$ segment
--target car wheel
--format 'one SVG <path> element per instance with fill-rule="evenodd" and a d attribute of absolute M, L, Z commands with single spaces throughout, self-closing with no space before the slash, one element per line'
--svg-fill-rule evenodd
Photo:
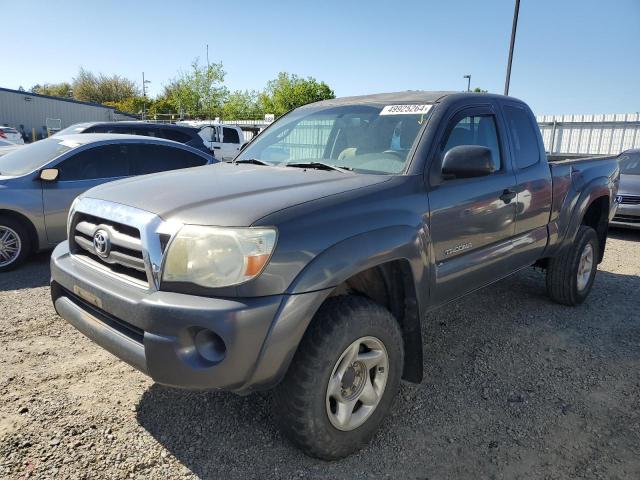
<path fill-rule="evenodd" d="M 284 434 L 308 455 L 328 460 L 342 458 L 359 449 L 370 440 L 390 408 L 400 384 L 404 357 L 402 335 L 397 321 L 387 309 L 365 298 L 352 296 L 337 296 L 329 299 L 322 305 L 305 335 L 293 359 L 286 377 L 275 391 L 274 416 Z"/>
<path fill-rule="evenodd" d="M 547 268 L 546 281 L 547 292 L 554 301 L 565 305 L 574 306 L 583 302 L 590 292 L 596 275 L 599 251 L 599 240 L 596 232 L 593 228 L 586 226 L 581 226 L 572 247 L 559 256 L 550 260 Z"/>
<path fill-rule="evenodd" d="M 22 264 L 29 255 L 31 250 L 31 241 L 27 230 L 22 223 L 10 217 L 0 217 L 0 272 L 10 271 Z"/>

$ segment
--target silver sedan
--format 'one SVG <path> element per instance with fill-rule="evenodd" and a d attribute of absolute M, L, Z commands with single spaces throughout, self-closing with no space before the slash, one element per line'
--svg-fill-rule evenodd
<path fill-rule="evenodd" d="M 216 162 L 212 156 L 189 146 L 167 140 L 141 136 L 110 134 L 83 134 L 51 137 L 20 148 L 0 157 L 0 272 L 15 268 L 33 252 L 52 248 L 66 238 L 66 226 L 68 211 L 76 196 L 97 185 L 126 177 L 183 168 L 200 166 Z"/>
<path fill-rule="evenodd" d="M 619 191 L 616 199 L 618 204 L 616 213 L 611 223 L 612 226 L 622 227 L 627 228 L 640 229 L 640 148 L 623 152 L 619 158 L 619 163 L 621 171 Z"/>

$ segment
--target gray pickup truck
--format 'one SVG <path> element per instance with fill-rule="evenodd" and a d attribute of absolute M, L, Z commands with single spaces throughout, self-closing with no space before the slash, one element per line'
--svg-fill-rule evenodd
<path fill-rule="evenodd" d="M 619 169 L 614 159 L 548 163 L 534 115 L 523 101 L 497 95 L 436 92 L 402 92 L 322 101 L 293 110 L 261 133 L 233 162 L 124 180 L 94 188 L 76 199 L 69 216 L 68 241 L 56 247 L 51 260 L 53 300 L 57 313 L 98 344 L 162 384 L 192 389 L 220 389 L 242 394 L 274 387 L 274 417 L 288 438 L 310 455 L 326 459 L 342 458 L 367 443 L 390 408 L 401 379 L 419 383 L 423 377 L 421 322 L 425 313 L 529 266 L 545 268 L 549 297 L 564 305 L 578 305 L 587 297 L 603 255 L 619 182 Z"/>

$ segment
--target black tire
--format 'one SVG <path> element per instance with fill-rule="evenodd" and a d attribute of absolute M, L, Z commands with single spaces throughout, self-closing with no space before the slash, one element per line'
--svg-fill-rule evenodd
<path fill-rule="evenodd" d="M 572 245 L 555 258 L 550 259 L 546 274 L 546 286 L 548 294 L 555 302 L 570 306 L 575 306 L 583 302 L 589 294 L 595 279 L 599 257 L 599 240 L 596 232 L 593 228 L 586 226 L 581 226 Z M 579 288 L 578 281 L 578 273 L 580 266 L 581 257 L 588 245 L 593 251 L 593 262 L 590 273 L 590 277 L 584 288 Z"/>
<path fill-rule="evenodd" d="M 11 217 L 4 216 L 0 216 L 0 232 L 2 232 L 4 227 L 16 233 L 19 238 L 19 252 L 15 258 L 5 265 L 0 265 L 0 273 L 9 271 L 14 269 L 21 265 L 30 256 L 32 249 L 32 242 L 28 230 L 22 222 Z M 1 264 L 8 259 L 0 256 L 0 264 Z"/>
<path fill-rule="evenodd" d="M 321 306 L 301 342 L 285 378 L 275 390 L 274 399 L 274 418 L 285 436 L 308 455 L 327 460 L 342 458 L 361 448 L 372 438 L 391 406 L 398 390 L 403 369 L 404 356 L 402 335 L 397 320 L 388 310 L 365 298 L 353 296 L 337 296 L 329 299 Z M 384 345 L 388 359 L 386 385 L 380 395 L 377 405 L 362 424 L 351 430 L 344 431 L 334 427 L 329 418 L 327 390 L 330 378 L 341 356 L 349 346 L 363 337 L 373 337 Z M 368 375 L 377 375 L 376 366 Z"/>

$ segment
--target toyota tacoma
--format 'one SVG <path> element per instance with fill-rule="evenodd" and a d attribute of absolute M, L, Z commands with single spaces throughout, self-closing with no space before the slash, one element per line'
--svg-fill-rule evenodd
<path fill-rule="evenodd" d="M 411 91 L 322 101 L 292 110 L 254 139 L 232 162 L 123 180 L 91 189 L 75 200 L 68 218 L 68 239 L 53 251 L 51 293 L 57 312 L 86 336 L 161 384 L 190 389 L 219 389 L 243 394 L 274 388 L 274 418 L 288 438 L 308 454 L 328 460 L 352 454 L 370 439 L 390 409 L 401 380 L 422 382 L 423 370 L 422 322 L 426 313 L 528 266 L 544 268 L 549 298 L 564 305 L 578 306 L 587 297 L 604 254 L 608 226 L 616 207 L 619 167 L 613 158 L 548 162 L 535 119 L 527 104 L 510 97 L 486 94 Z"/>

